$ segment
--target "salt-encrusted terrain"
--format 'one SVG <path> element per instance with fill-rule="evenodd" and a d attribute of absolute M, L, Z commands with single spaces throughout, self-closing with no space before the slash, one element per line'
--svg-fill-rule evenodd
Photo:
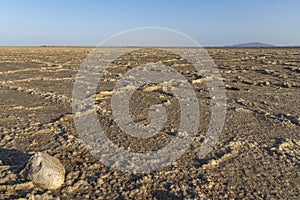
<path fill-rule="evenodd" d="M 160 134 L 148 140 L 137 139 L 120 131 L 113 121 L 110 102 L 111 91 L 118 80 L 126 71 L 143 63 L 152 62 L 158 59 L 182 73 L 192 85 L 197 94 L 201 108 L 200 124 L 196 138 L 191 147 L 181 158 L 171 165 L 157 171 L 144 174 L 133 174 L 108 167 L 94 158 L 82 142 L 74 126 L 71 103 L 73 84 L 80 65 L 92 49 L 88 48 L 62 47 L 0 47 L 0 175 L 0 199 L 152 199 L 174 199 L 193 198 L 226 199 L 230 198 L 241 199 L 300 199 L 300 99 L 300 52 L 298 48 L 211 48 L 207 50 L 217 65 L 224 82 L 227 98 L 227 114 L 224 128 L 221 136 L 213 151 L 202 160 L 196 156 L 205 135 L 210 117 L 210 97 L 205 84 L 205 77 L 180 59 L 148 49 L 144 49 L 121 58 L 112 64 L 100 81 L 95 100 L 99 120 L 111 141 L 133 152 L 141 152 L 155 150 L 167 144 L 177 132 L 179 103 L 171 92 L 160 86 L 150 85 L 136 91 L 130 104 L 133 119 L 141 124 L 149 123 L 148 112 L 150 105 L 163 103 L 171 117 L 167 119 L 167 125 Z M 53 191 L 43 190 L 18 174 L 31 155 L 37 152 L 45 152 L 59 159 L 66 169 L 65 182 L 60 189 Z M 109 48 L 104 48 L 103 53 L 114 50 Z"/>

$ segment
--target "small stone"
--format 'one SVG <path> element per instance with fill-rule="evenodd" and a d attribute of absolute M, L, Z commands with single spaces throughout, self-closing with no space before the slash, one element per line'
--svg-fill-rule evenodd
<path fill-rule="evenodd" d="M 204 83 L 205 80 L 203 78 L 199 78 L 201 79 L 192 80 L 192 84 L 199 84 L 197 83 L 201 84 Z"/>
<path fill-rule="evenodd" d="M 102 185 L 106 182 L 101 178 L 100 177 L 97 181 L 98 186 L 99 185 Z"/>
<path fill-rule="evenodd" d="M 292 86 L 289 82 L 285 82 L 281 85 L 283 85 L 283 87 L 287 88 L 291 88 Z"/>
<path fill-rule="evenodd" d="M 65 169 L 64 167 L 57 158 L 53 157 L 46 153 L 40 152 L 38 152 L 33 155 L 29 160 L 25 167 L 20 173 L 23 176 L 28 180 L 32 181 L 35 184 L 44 189 L 54 190 L 60 188 L 64 182 L 65 178 Z"/>
<path fill-rule="evenodd" d="M 265 81 L 262 83 L 266 86 L 270 86 L 270 82 L 266 81 Z"/>

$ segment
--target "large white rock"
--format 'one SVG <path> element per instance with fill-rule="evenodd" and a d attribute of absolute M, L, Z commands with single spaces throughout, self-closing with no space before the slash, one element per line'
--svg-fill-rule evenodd
<path fill-rule="evenodd" d="M 53 157 L 46 153 L 40 152 L 38 152 L 33 155 L 29 160 L 24 169 L 20 172 L 26 179 L 31 181 L 35 184 L 44 189 L 54 190 L 60 188 L 64 182 L 65 178 L 65 169 L 58 159 Z"/>

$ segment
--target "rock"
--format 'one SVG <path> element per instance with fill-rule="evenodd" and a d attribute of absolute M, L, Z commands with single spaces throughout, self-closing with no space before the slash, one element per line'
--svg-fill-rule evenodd
<path fill-rule="evenodd" d="M 53 157 L 46 153 L 40 152 L 38 152 L 33 155 L 29 160 L 25 167 L 20 173 L 23 176 L 28 180 L 32 181 L 35 184 L 44 189 L 54 190 L 60 188 L 64 182 L 65 178 L 65 169 L 58 159 Z"/>
<path fill-rule="evenodd" d="M 265 81 L 262 83 L 266 86 L 270 86 L 270 82 L 266 81 Z"/>
<path fill-rule="evenodd" d="M 286 88 L 291 88 L 292 86 L 292 84 L 288 82 L 285 82 L 281 85 Z"/>

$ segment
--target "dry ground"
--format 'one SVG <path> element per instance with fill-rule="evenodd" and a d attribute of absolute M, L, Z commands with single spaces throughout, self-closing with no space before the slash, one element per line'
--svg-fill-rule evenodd
<path fill-rule="evenodd" d="M 58 47 L 0 47 L 0 183 L 0 199 L 26 198 L 47 199 L 173 199 L 193 198 L 198 199 L 204 197 L 211 199 L 300 199 L 300 138 L 300 48 L 212 48 L 206 49 L 217 65 L 226 85 L 227 99 L 227 116 L 222 135 L 213 151 L 203 159 L 197 158 L 197 151 L 205 134 L 210 113 L 209 103 L 210 97 L 204 84 L 198 83 L 193 84 L 201 105 L 201 120 L 196 139 L 190 149 L 175 163 L 158 171 L 145 174 L 131 174 L 107 167 L 92 156 L 82 143 L 74 126 L 71 104 L 73 82 L 80 65 L 92 48 Z M 101 96 L 101 91 L 111 90 L 116 82 L 126 70 L 158 58 L 166 64 L 172 66 L 183 74 L 190 81 L 203 78 L 199 72 L 168 55 L 160 54 L 150 49 L 143 49 L 112 64 L 109 71 L 99 84 L 96 104 L 98 109 L 99 119 L 111 140 L 133 152 L 142 152 L 156 149 L 168 143 L 176 133 L 178 121 L 178 103 L 171 92 L 137 90 L 131 104 L 133 117 L 140 123 L 149 124 L 147 113 L 150 105 L 155 103 L 168 102 L 168 113 L 176 117 L 170 117 L 163 132 L 149 141 L 138 140 L 123 133 L 116 127 L 111 116 L 109 96 Z M 66 180 L 61 190 L 48 192 L 40 189 L 18 176 L 18 166 L 25 162 L 32 153 L 42 150 L 60 159 L 66 169 Z M 105 48 L 103 52 L 112 50 Z"/>

